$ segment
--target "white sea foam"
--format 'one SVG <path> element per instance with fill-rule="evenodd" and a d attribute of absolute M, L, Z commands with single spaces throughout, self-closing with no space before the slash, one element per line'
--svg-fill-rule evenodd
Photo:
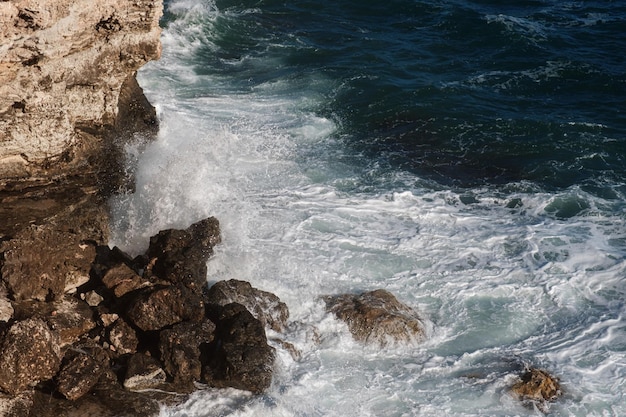
<path fill-rule="evenodd" d="M 561 377 L 566 398 L 551 407 L 552 415 L 583 416 L 626 415 L 623 382 L 626 378 L 625 244 L 626 232 L 625 216 L 605 208 L 608 203 L 575 188 L 559 194 L 522 192 L 505 196 L 491 189 L 473 189 L 471 204 L 455 191 L 415 188 L 416 177 L 399 171 L 390 183 L 407 185 L 400 189 L 382 187 L 365 192 L 348 192 L 337 184 L 361 182 L 360 168 L 332 163 L 334 154 L 344 152 L 335 122 L 311 111 L 323 97 L 318 93 L 325 81 L 321 76 L 287 94 L 290 84 L 268 83 L 246 93 L 231 94 L 218 76 L 198 75 L 184 64 L 193 52 L 195 34 L 171 29 L 164 34 L 169 46 L 192 43 L 178 50 L 165 49 L 163 59 L 141 71 L 140 80 L 152 102 L 158 105 L 161 128 L 158 139 L 138 154 L 137 193 L 113 199 L 112 243 L 134 254 L 144 250 L 151 235 L 166 227 L 183 227 L 212 214 L 221 221 L 223 240 L 209 264 L 208 282 L 236 277 L 278 295 L 290 308 L 292 323 L 283 338 L 302 352 L 298 360 L 279 348 L 274 383 L 268 392 L 258 397 L 236 390 L 208 390 L 195 393 L 186 404 L 161 410 L 161 417 L 214 416 L 495 416 L 534 415 L 507 395 L 507 389 L 525 364 L 544 367 Z M 346 326 L 323 312 L 320 294 L 368 290 L 385 287 L 404 302 L 418 309 L 432 330 L 425 344 L 379 349 L 364 347 L 352 341 Z M 566 219 L 554 215 L 553 207 L 579 201 L 587 208 Z M 195 2 L 176 2 L 176 13 L 195 9 Z M 516 197 L 522 203 L 506 207 Z M 219 13 L 209 7 L 200 13 Z"/>

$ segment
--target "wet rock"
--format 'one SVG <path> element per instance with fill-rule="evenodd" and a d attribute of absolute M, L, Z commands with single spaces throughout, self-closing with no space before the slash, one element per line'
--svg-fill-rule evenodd
<path fill-rule="evenodd" d="M 45 321 L 37 318 L 17 322 L 9 328 L 0 346 L 0 390 L 10 394 L 16 394 L 28 387 L 35 386 L 38 382 L 49 379 L 57 373 L 61 362 L 61 350 L 57 334 L 51 331 Z"/>
<path fill-rule="evenodd" d="M 219 223 L 215 218 L 211 217 L 193 224 L 184 230 L 169 229 L 160 232 L 151 238 L 147 256 L 151 260 L 147 269 L 147 275 L 154 275 L 174 283 L 181 283 L 191 289 L 198 291 L 206 286 L 206 262 L 213 253 L 213 247 L 221 241 Z"/>
<path fill-rule="evenodd" d="M 166 374 L 157 360 L 152 357 L 142 353 L 135 353 L 129 360 L 126 373 L 123 384 L 124 388 L 131 390 L 142 390 L 160 387 L 166 380 Z"/>
<path fill-rule="evenodd" d="M 209 290 L 206 297 L 206 304 L 215 304 L 221 306 L 231 303 L 238 303 L 244 306 L 259 320 L 266 326 L 278 332 L 282 332 L 286 326 L 289 313 L 287 306 L 274 294 L 254 288 L 249 282 L 234 280 L 221 281 L 214 284 Z"/>
<path fill-rule="evenodd" d="M 121 319 L 117 319 L 108 332 L 108 337 L 110 344 L 114 347 L 116 352 L 122 355 L 136 352 L 139 342 L 136 334 L 133 328 Z"/>
<path fill-rule="evenodd" d="M 122 263 L 111 268 L 106 272 L 102 279 L 103 283 L 108 289 L 113 291 L 114 295 L 119 298 L 132 291 L 153 285 L 151 282 L 140 277 L 135 271 L 125 264 Z"/>
<path fill-rule="evenodd" d="M 232 387 L 258 393 L 267 389 L 271 384 L 275 353 L 273 348 L 268 345 L 264 327 L 244 306 L 236 303 L 232 303 L 223 307 L 219 314 L 216 326 L 215 340 L 207 348 L 206 352 L 207 358 L 206 365 L 203 369 L 203 378 L 208 384 L 218 387 Z"/>
<path fill-rule="evenodd" d="M 346 322 L 355 340 L 366 343 L 372 343 L 384 346 L 390 343 L 421 341 L 425 336 L 425 328 L 417 312 L 397 300 L 392 294 L 384 290 L 380 289 L 374 291 L 358 294 L 347 294 L 323 297 L 327 310 L 340 319 Z"/>
<path fill-rule="evenodd" d="M 195 321 L 201 321 L 204 317 L 204 306 L 201 295 L 182 285 L 172 286 L 145 291 L 131 301 L 128 309 L 127 314 L 132 323 L 142 330 L 147 331 L 159 330 L 177 323 L 188 320 Z"/>
<path fill-rule="evenodd" d="M 90 355 L 86 351 L 70 350 L 66 356 L 59 372 L 56 378 L 58 392 L 68 399 L 74 401 L 88 393 L 97 383 L 103 370 L 101 365 Z"/>
<path fill-rule="evenodd" d="M 556 400 L 562 394 L 558 379 L 554 377 L 547 372 L 536 368 L 529 368 L 524 372 L 519 381 L 514 384 L 511 388 L 511 392 L 524 403 L 531 406 L 534 405 L 542 411 L 546 411 L 548 407 L 548 403 Z"/>
<path fill-rule="evenodd" d="M 201 379 L 202 368 L 201 357 L 201 348 L 213 341 L 214 337 L 215 326 L 210 320 L 206 320 L 199 323 L 184 322 L 174 326 L 170 329 L 160 331 L 159 349 L 162 361 L 167 373 L 172 378 L 175 385 L 185 386 Z"/>

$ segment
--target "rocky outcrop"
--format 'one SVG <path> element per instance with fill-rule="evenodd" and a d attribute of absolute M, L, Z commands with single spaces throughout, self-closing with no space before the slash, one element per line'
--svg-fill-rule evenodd
<path fill-rule="evenodd" d="M 423 340 L 425 336 L 425 327 L 417 312 L 408 306 L 398 301 L 392 294 L 385 290 L 379 289 L 374 291 L 358 294 L 346 294 L 323 297 L 328 311 L 334 314 L 340 319 L 346 322 L 355 340 L 369 344 L 376 344 L 382 346 L 390 344 L 412 342 Z"/>
<path fill-rule="evenodd" d="M 535 406 L 540 410 L 546 412 L 549 407 L 549 403 L 554 401 L 563 394 L 558 379 L 548 373 L 547 371 L 531 367 L 527 369 L 516 383 L 511 388 L 511 393 L 526 405 L 531 407 Z"/>
<path fill-rule="evenodd" d="M 68 167 L 84 165 L 90 157 L 102 158 L 102 149 L 106 147 L 100 138 L 102 131 L 116 127 L 118 121 L 120 96 L 124 94 L 123 83 L 132 84 L 135 72 L 148 61 L 160 57 L 160 30 L 158 22 L 162 12 L 162 2 L 158 0 L 104 0 L 96 3 L 85 0 L 17 0 L 8 2 L 0 2 L 0 108 L 0 178 L 20 178 L 45 175 L 51 170 L 67 172 Z"/>
<path fill-rule="evenodd" d="M 20 415 L 25 407 L 38 416 L 70 415 L 93 412 L 97 416 L 119 415 L 136 416 L 155 415 L 159 402 L 178 402 L 195 389 L 195 383 L 200 382 L 216 387 L 233 387 L 259 393 L 271 385 L 275 352 L 268 344 L 263 323 L 245 307 L 199 284 L 206 279 L 206 263 L 220 237 L 218 220 L 210 218 L 193 224 L 185 230 L 166 230 L 153 237 L 147 253 L 132 259 L 117 248 L 97 246 L 87 282 L 64 292 L 47 291 L 47 297 L 38 297 L 41 280 L 22 283 L 20 292 L 15 291 L 12 281 L 4 297 L 12 310 L 0 332 L 0 410 L 9 406 L 12 410 L 5 415 Z M 275 295 L 254 289 L 247 283 L 237 281 L 236 285 L 272 300 L 272 305 L 284 305 Z M 51 398 L 46 408 L 41 402 L 45 394 Z M 14 254 L 14 261 L 18 264 L 24 253 Z"/>

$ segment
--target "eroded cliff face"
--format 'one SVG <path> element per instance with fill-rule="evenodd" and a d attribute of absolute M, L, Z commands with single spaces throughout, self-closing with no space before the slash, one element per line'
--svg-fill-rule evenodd
<path fill-rule="evenodd" d="M 162 12 L 162 0 L 12 0 L 0 2 L 0 179 L 48 175 L 65 171 L 88 162 L 91 157 L 102 153 L 102 137 L 116 126 L 119 110 L 118 101 L 123 84 L 133 83 L 135 71 L 147 62 L 160 56 L 160 30 L 158 22 Z"/>

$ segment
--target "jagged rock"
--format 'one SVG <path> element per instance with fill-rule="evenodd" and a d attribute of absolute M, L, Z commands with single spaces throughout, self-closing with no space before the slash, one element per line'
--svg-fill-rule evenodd
<path fill-rule="evenodd" d="M 216 325 L 215 340 L 206 349 L 207 360 L 203 370 L 203 378 L 208 384 L 218 387 L 232 387 L 258 393 L 262 392 L 270 386 L 272 377 L 275 355 L 274 349 L 268 345 L 264 327 L 261 322 L 257 319 L 242 304 L 232 303 L 223 307 L 219 314 Z"/>
<path fill-rule="evenodd" d="M 166 374 L 157 360 L 152 357 L 142 353 L 135 353 L 129 360 L 123 386 L 129 390 L 142 390 L 160 387 L 166 380 Z"/>
<path fill-rule="evenodd" d="M 159 338 L 159 349 L 162 361 L 167 374 L 171 376 L 175 385 L 185 386 L 201 379 L 202 368 L 201 357 L 201 347 L 212 342 L 214 337 L 215 326 L 210 320 L 208 320 L 198 323 L 187 322 L 178 324 L 169 329 L 161 330 Z"/>
<path fill-rule="evenodd" d="M 289 313 L 287 306 L 274 294 L 254 288 L 248 282 L 231 279 L 233 280 L 221 281 L 214 284 L 209 290 L 206 297 L 206 304 L 216 304 L 220 306 L 235 302 L 245 306 L 250 312 L 266 326 L 278 332 L 282 332 L 286 326 Z"/>
<path fill-rule="evenodd" d="M 84 351 L 74 350 L 70 350 L 66 356 L 59 372 L 56 378 L 58 392 L 68 399 L 74 401 L 86 394 L 95 386 L 99 379 L 103 369 L 99 362 Z"/>
<path fill-rule="evenodd" d="M 13 239 L 3 243 L 0 247 L 0 252 L 4 252 L 4 260 L 1 271 L 2 279 L 15 300 L 23 300 L 34 299 L 42 301 L 47 301 L 60 297 L 65 291 L 74 289 L 73 285 L 83 282 L 88 279 L 92 261 L 95 256 L 95 247 L 85 242 L 83 236 L 71 231 L 63 230 L 52 225 L 27 227 Z"/>
<path fill-rule="evenodd" d="M 88 304 L 81 300 L 68 296 L 66 296 L 60 300 L 50 303 L 51 312 L 45 318 L 51 330 L 58 334 L 60 347 L 64 347 L 73 343 L 79 340 L 79 338 L 94 328 L 97 325 L 93 319 L 93 313 Z"/>
<path fill-rule="evenodd" d="M 16 394 L 28 387 L 32 387 L 40 381 L 49 379 L 57 373 L 61 362 L 61 351 L 57 335 L 49 329 L 45 321 L 36 318 L 15 322 L 8 330 L 0 346 L 0 389 L 10 394 Z"/>
<path fill-rule="evenodd" d="M 109 269 L 105 274 L 102 279 L 103 282 L 106 287 L 114 292 L 115 296 L 119 298 L 132 291 L 153 285 L 150 281 L 144 279 L 138 275 L 135 271 L 125 264 L 119 264 Z"/>
<path fill-rule="evenodd" d="M 411 308 L 401 303 L 388 291 L 380 289 L 374 291 L 358 294 L 347 294 L 323 297 L 328 311 L 333 313 L 340 319 L 346 322 L 355 340 L 367 343 L 373 343 L 384 346 L 390 343 L 418 341 L 425 337 L 425 328 L 418 314 Z"/>
<path fill-rule="evenodd" d="M 520 380 L 511 387 L 511 392 L 516 396 L 524 403 L 530 405 L 536 405 L 540 410 L 545 411 L 548 407 L 548 403 L 554 401 L 562 394 L 559 381 L 547 372 L 536 368 L 530 368 L 525 371 Z"/>
<path fill-rule="evenodd" d="M 206 286 L 206 274 L 207 270 L 206 263 L 208 259 L 213 253 L 213 247 L 221 241 L 219 223 L 216 218 L 212 217 L 195 223 L 184 230 L 170 229 L 162 231 L 150 238 L 150 245 L 146 255 L 150 260 L 147 270 L 148 275 L 154 275 L 174 283 L 180 283 L 195 291 L 199 291 Z"/>
<path fill-rule="evenodd" d="M 127 314 L 132 323 L 144 331 L 150 331 L 159 330 L 163 328 L 186 320 L 201 321 L 204 316 L 204 306 L 201 295 L 181 285 L 175 286 L 172 285 L 164 288 L 152 289 L 145 291 L 140 294 L 130 302 Z"/>
<path fill-rule="evenodd" d="M 117 319 L 108 332 L 108 337 L 110 344 L 116 349 L 114 350 L 120 354 L 136 353 L 139 341 L 133 328 L 128 325 L 123 319 Z"/>

